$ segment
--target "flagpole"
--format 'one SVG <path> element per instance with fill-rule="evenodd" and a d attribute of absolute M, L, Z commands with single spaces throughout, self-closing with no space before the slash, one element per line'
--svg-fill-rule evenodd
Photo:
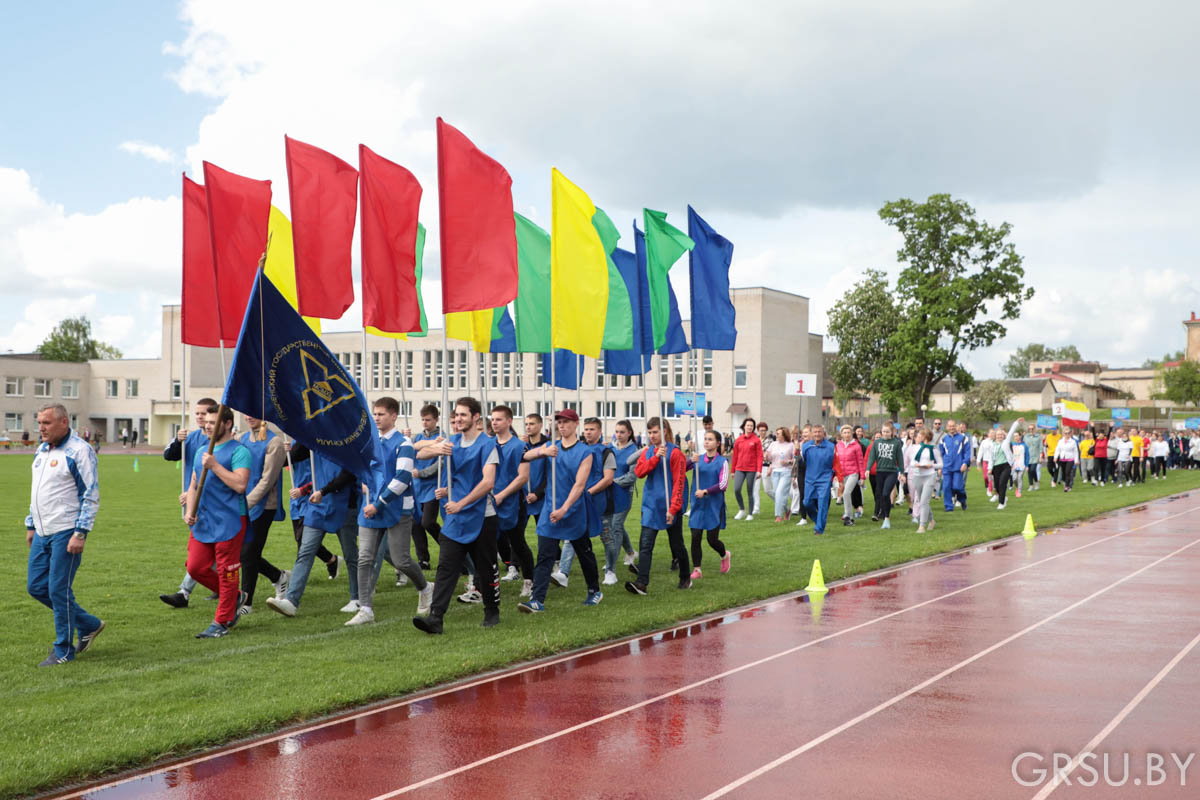
<path fill-rule="evenodd" d="M 394 364 L 399 372 L 399 382 L 401 398 L 401 407 L 404 412 L 405 424 L 405 429 L 411 429 L 410 417 L 407 406 L 405 386 L 406 382 L 406 376 L 402 361 L 401 354 L 398 345 L 398 340 L 393 339 L 394 347 Z"/>
<path fill-rule="evenodd" d="M 442 389 L 443 425 L 450 426 L 452 413 L 449 407 L 448 392 L 448 377 L 447 373 L 448 359 L 448 343 L 444 321 L 442 355 L 442 373 L 441 377 Z M 452 484 L 452 476 L 450 459 L 443 455 L 440 466 L 443 470 L 446 477 L 447 501 L 451 500 Z M 447 441 L 451 437 L 447 426 L 445 436 Z"/>
<path fill-rule="evenodd" d="M 518 390 L 520 399 L 521 411 L 524 416 L 529 413 L 524 405 L 525 401 L 525 393 L 523 383 L 523 373 L 524 353 L 515 353 L 517 360 L 517 376 Z"/>
<path fill-rule="evenodd" d="M 187 371 L 186 366 L 188 345 L 181 340 L 181 349 L 182 353 L 181 368 L 181 430 L 186 431 L 187 415 L 187 385 L 186 381 Z M 188 471 L 181 468 L 181 492 L 186 492 L 188 488 L 186 484 L 186 478 Z M 186 434 L 185 438 L 181 445 L 181 460 L 186 461 Z"/>
<path fill-rule="evenodd" d="M 369 373 L 368 352 L 366 326 L 364 326 L 362 332 L 362 358 L 361 383 L 360 387 L 363 390 L 364 396 L 367 396 L 369 385 Z"/>
<path fill-rule="evenodd" d="M 693 365 L 693 400 L 692 405 L 693 409 L 692 422 L 692 447 L 694 453 L 698 453 L 697 442 L 697 438 L 698 433 L 696 424 L 699 414 L 697 389 L 699 388 L 699 364 L 694 362 Z M 697 362 L 699 359 L 699 351 L 692 350 L 697 354 Z"/>
<path fill-rule="evenodd" d="M 648 394 L 647 381 L 645 377 L 647 371 L 643 371 L 640 376 L 639 379 L 642 385 L 643 401 L 643 422 L 649 419 L 648 412 Z M 639 355 L 640 366 L 644 367 L 645 365 L 644 361 L 645 357 L 644 355 Z"/>
<path fill-rule="evenodd" d="M 660 441 L 664 448 L 664 455 L 662 459 L 662 464 L 664 484 L 664 490 L 668 507 L 670 500 L 672 489 L 668 484 L 669 478 L 667 463 L 669 459 L 666 447 L 667 441 L 665 426 L 663 423 L 666 419 L 662 404 L 662 357 L 661 352 L 658 356 L 658 367 L 656 384 L 657 388 L 657 401 L 659 405 L 660 429 Z"/>
<path fill-rule="evenodd" d="M 600 378 L 603 382 L 603 402 L 602 413 L 600 416 L 602 428 L 602 441 L 607 441 L 607 427 L 606 423 L 607 417 L 608 391 L 607 366 L 606 362 L 605 374 Z M 597 373 L 599 378 L 599 362 L 597 360 Z"/>
<path fill-rule="evenodd" d="M 555 355 L 552 342 L 551 352 L 549 360 L 550 364 L 551 392 L 551 419 L 550 440 L 553 445 L 555 441 L 554 415 L 556 412 L 556 390 L 557 388 L 555 378 Z M 551 458 L 551 511 L 554 511 L 557 496 L 556 487 L 556 456 Z"/>
<path fill-rule="evenodd" d="M 490 413 L 488 406 L 488 387 L 487 385 L 489 377 L 488 373 L 490 365 L 484 353 L 478 352 L 478 362 L 481 373 L 481 383 L 480 381 L 482 399 L 483 411 L 485 415 Z"/>

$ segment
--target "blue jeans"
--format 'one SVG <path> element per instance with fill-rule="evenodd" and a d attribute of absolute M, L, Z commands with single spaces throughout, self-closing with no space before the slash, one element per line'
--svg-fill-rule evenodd
<path fill-rule="evenodd" d="M 304 525 L 295 564 L 292 571 L 287 598 L 294 606 L 299 607 L 317 552 L 321 545 L 326 532 L 310 526 Z M 347 569 L 350 587 L 350 599 L 354 600 L 358 599 L 357 550 L 357 513 L 353 510 L 347 521 L 337 532 Z"/>
<path fill-rule="evenodd" d="M 617 513 L 603 515 L 602 520 L 602 530 L 600 536 L 604 548 L 605 558 L 604 567 L 605 571 L 615 571 L 617 561 L 620 556 L 624 538 L 628 535 L 624 532 L 623 523 L 620 530 L 615 524 Z M 623 522 L 623 517 L 628 512 L 621 512 Z"/>
<path fill-rule="evenodd" d="M 775 516 L 780 517 L 789 516 L 789 496 L 791 488 L 790 468 L 776 469 L 772 471 L 771 479 L 773 487 Z"/>
<path fill-rule="evenodd" d="M 72 587 L 73 581 L 83 555 L 67 553 L 67 544 L 75 531 L 69 530 L 44 537 L 35 535 L 30 546 L 27 579 L 27 591 L 35 599 L 52 610 L 56 637 L 54 652 L 57 657 L 73 656 L 75 651 L 74 639 L 77 631 L 86 635 L 100 626 L 100 620 L 83 609 L 76 602 Z"/>
<path fill-rule="evenodd" d="M 605 550 L 606 569 L 614 570 L 616 560 L 619 555 L 622 542 L 619 538 L 610 546 L 613 515 L 605 514 L 602 518 L 602 527 L 600 538 Z M 563 544 L 562 552 L 559 562 L 559 571 L 563 574 L 569 576 L 572 567 L 577 554 L 572 542 L 568 541 Z"/>
<path fill-rule="evenodd" d="M 628 554 L 632 556 L 635 552 L 625 524 L 630 508 L 623 511 L 615 512 L 612 517 L 611 528 L 616 534 L 620 536 L 621 548 Z"/>

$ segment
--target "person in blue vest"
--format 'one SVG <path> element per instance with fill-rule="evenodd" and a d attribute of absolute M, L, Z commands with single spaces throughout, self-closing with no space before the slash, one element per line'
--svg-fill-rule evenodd
<path fill-rule="evenodd" d="M 252 460 L 251 452 L 232 437 L 234 418 L 232 409 L 223 406 L 206 415 L 205 425 L 213 449 L 198 452 L 193 464 L 192 480 L 189 487 L 184 520 L 191 530 L 188 546 L 187 572 L 207 588 L 218 593 L 218 601 L 213 623 L 196 638 L 217 638 L 225 636 L 236 622 L 238 608 L 244 604 L 245 596 L 240 589 L 240 557 L 248 523 L 245 493 L 249 482 Z M 209 471 L 201 491 L 198 480 L 204 470 Z"/>
<path fill-rule="evenodd" d="M 963 432 L 959 432 L 955 420 L 946 420 L 946 434 L 937 446 L 942 464 L 942 495 L 944 510 L 950 512 L 954 510 L 956 500 L 965 512 L 967 506 L 967 496 L 965 486 L 966 475 L 972 460 L 972 444 L 970 436 Z"/>
<path fill-rule="evenodd" d="M 579 560 L 587 588 L 584 605 L 597 606 L 604 597 L 599 589 L 599 575 L 590 536 L 599 534 L 599 522 L 589 520 L 596 510 L 585 494 L 595 457 L 594 450 L 578 437 L 579 416 L 573 409 L 565 409 L 554 414 L 560 438 L 529 453 L 532 458 L 548 461 L 546 470 L 552 474 L 547 483 L 546 505 L 537 521 L 538 547 L 531 598 L 517 606 L 523 613 L 539 613 L 545 611 L 545 600 L 559 544 L 569 542 Z"/>
<path fill-rule="evenodd" d="M 493 408 L 490 415 L 498 458 L 495 490 L 493 496 L 498 515 L 501 540 L 507 542 L 510 555 L 515 562 L 523 579 L 522 598 L 531 594 L 534 574 L 533 557 L 525 537 L 525 490 L 529 481 L 530 463 L 524 460 L 527 444 L 512 433 L 513 414 L 509 406 L 500 405 Z"/>
<path fill-rule="evenodd" d="M 585 499 L 589 501 L 588 518 L 589 536 L 599 535 L 605 554 L 606 564 L 610 560 L 609 547 L 616 547 L 611 556 L 613 562 L 620 552 L 621 540 L 612 541 L 611 530 L 613 511 L 612 487 L 616 470 L 616 459 L 613 451 L 603 440 L 602 422 L 596 417 L 589 417 L 583 421 L 583 441 L 593 452 L 591 468 L 585 488 Z M 551 580 L 565 589 L 568 584 L 570 571 L 575 557 L 574 546 L 568 543 L 563 546 L 558 572 L 551 572 Z"/>
<path fill-rule="evenodd" d="M 692 586 L 690 561 L 682 535 L 682 514 L 687 488 L 687 463 L 682 451 L 675 446 L 669 423 L 656 417 L 647 421 L 648 446 L 641 451 L 635 466 L 636 477 L 644 478 L 641 518 L 642 523 L 636 581 L 628 581 L 625 585 L 626 590 L 635 595 L 645 595 L 648 590 L 654 545 L 659 532 L 666 529 L 674 563 L 679 571 L 678 589 L 688 589 Z"/>
<path fill-rule="evenodd" d="M 282 439 L 274 434 L 262 420 L 245 415 L 248 431 L 237 439 L 251 452 L 252 462 L 246 499 L 250 524 L 241 551 L 242 584 L 245 600 L 238 610 L 239 615 L 251 614 L 258 575 L 263 574 L 273 586 L 276 598 L 285 596 L 291 572 L 278 569 L 262 555 L 272 522 L 285 520 L 281 474 L 286 459 Z"/>
<path fill-rule="evenodd" d="M 182 427 L 164 450 L 163 456 L 166 461 L 181 461 L 183 491 L 179 496 L 179 503 L 182 508 L 186 504 L 187 488 L 191 485 L 192 467 L 197 453 L 208 448 L 208 439 L 205 429 L 205 417 L 211 411 L 215 411 L 219 407 L 214 399 L 206 397 L 199 400 L 194 407 L 194 415 L 197 427 L 189 432 Z M 177 592 L 160 594 L 161 601 L 174 608 L 184 608 L 188 606 L 190 596 L 196 585 L 195 579 L 185 573 Z"/>
<path fill-rule="evenodd" d="M 327 533 L 335 533 L 340 541 L 345 565 L 348 571 L 350 601 L 340 609 L 344 613 L 355 613 L 361 608 L 358 600 L 357 501 L 360 485 L 354 475 L 319 453 L 313 453 L 301 445 L 292 447 L 292 459 L 294 465 L 307 459 L 312 462 L 312 480 L 307 486 L 308 500 L 303 516 L 304 524 L 295 563 L 291 571 L 288 591 L 283 598 L 269 597 L 266 602 L 268 607 L 286 617 L 295 617 L 318 552 Z"/>
<path fill-rule="evenodd" d="M 616 542 L 615 552 L 606 547 L 605 573 L 601 585 L 614 585 L 619 582 L 616 573 L 616 560 L 623 548 L 626 555 L 624 563 L 631 566 L 634 562 L 634 552 L 626 526 L 626 519 L 632 506 L 633 492 L 637 477 L 633 469 L 639 448 L 633 440 L 633 429 L 629 420 L 622 420 L 617 423 L 613 443 L 611 447 L 615 462 L 612 492 L 613 512 L 609 529 Z"/>
<path fill-rule="evenodd" d="M 413 626 L 429 634 L 443 634 L 445 616 L 467 557 L 471 557 L 476 569 L 475 585 L 481 594 L 484 611 L 483 627 L 491 628 L 499 623 L 499 586 L 497 572 L 499 520 L 491 494 L 496 482 L 498 458 L 495 439 L 476 429 L 481 417 L 481 405 L 475 397 L 462 397 L 456 401 L 452 422 L 455 432 L 448 440 L 440 438 L 421 442 L 416 450 L 419 457 L 448 456 L 449 487 L 444 470 L 440 477 L 436 495 L 442 507 L 443 521 L 439 542 L 440 549 L 430 615 L 413 617 Z"/>
<path fill-rule="evenodd" d="M 308 449 L 304 445 L 284 443 L 285 457 L 291 452 L 290 465 L 292 487 L 289 491 L 289 515 L 292 525 L 295 543 L 298 551 L 302 541 L 305 511 L 310 506 L 308 498 L 313 491 L 311 461 L 308 457 Z M 335 579 L 341 570 L 342 559 L 331 552 L 322 544 L 318 546 L 315 558 L 325 564 L 329 579 Z"/>
<path fill-rule="evenodd" d="M 804 494 L 804 502 L 808 515 L 814 522 L 814 535 L 822 535 L 825 530 L 831 496 L 831 487 L 834 474 L 836 458 L 836 449 L 833 443 L 826 438 L 823 425 L 812 426 L 810 439 L 803 444 L 801 453 L 805 463 Z"/>
<path fill-rule="evenodd" d="M 437 541 L 441 528 L 438 521 L 440 506 L 435 494 L 438 483 L 438 472 L 441 459 L 434 456 L 423 458 L 418 455 L 414 463 L 414 516 L 416 521 L 413 527 L 413 539 L 419 566 L 424 570 L 431 570 L 431 557 L 429 541 Z M 414 449 L 422 441 L 435 440 L 442 436 L 439 425 L 440 411 L 435 404 L 426 404 L 420 411 L 422 430 L 412 438 Z"/>
<path fill-rule="evenodd" d="M 719 532 L 726 527 L 725 491 L 728 485 L 730 469 L 727 460 L 720 453 L 722 442 L 721 435 L 712 429 L 705 431 L 703 438 L 704 454 L 696 455 L 694 463 L 695 489 L 689 521 L 691 532 L 691 550 L 694 567 L 691 576 L 693 581 L 702 577 L 701 567 L 703 547 L 702 538 L 706 535 L 708 544 L 720 557 L 720 572 L 724 574 L 729 572 L 731 565 L 731 552 L 720 539 Z"/>

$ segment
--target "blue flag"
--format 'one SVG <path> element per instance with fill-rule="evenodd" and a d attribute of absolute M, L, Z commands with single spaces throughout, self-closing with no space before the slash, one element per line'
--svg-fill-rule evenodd
<path fill-rule="evenodd" d="M 517 353 L 516 333 L 512 318 L 506 305 L 502 310 L 497 327 L 501 336 L 491 340 L 489 350 L 493 353 Z"/>
<path fill-rule="evenodd" d="M 368 483 L 378 435 L 364 395 L 355 381 L 274 286 L 260 271 L 251 291 L 222 403 L 227 406 L 270 422 L 295 439 Z"/>
<path fill-rule="evenodd" d="M 734 245 L 719 234 L 688 205 L 688 234 L 696 244 L 689 254 L 692 344 L 696 349 L 733 350 L 736 342 L 735 310 L 730 298 L 729 285 L 729 273 Z"/>
<path fill-rule="evenodd" d="M 577 355 L 566 349 L 556 348 L 553 355 L 553 384 L 559 388 L 570 390 L 575 390 L 579 387 L 579 383 L 584 370 L 584 357 Z M 551 371 L 550 354 L 540 354 L 542 369 L 542 379 L 541 383 L 549 385 L 551 381 Z"/>
<path fill-rule="evenodd" d="M 668 285 L 670 309 L 664 344 L 656 351 L 661 355 L 667 355 L 688 352 L 689 346 L 683 328 L 676 295 L 668 279 Z"/>
<path fill-rule="evenodd" d="M 651 359 L 648 354 L 653 352 L 650 324 L 648 320 L 649 306 L 648 286 L 644 280 L 644 269 L 639 273 L 639 258 L 636 254 L 617 247 L 612 254 L 612 259 L 625 284 L 631 300 L 632 310 L 633 348 L 629 350 L 605 350 L 604 355 L 604 369 L 607 374 L 632 376 L 646 373 L 651 367 Z M 640 263 L 644 264 L 644 235 L 635 227 L 635 241 L 643 254 Z"/>

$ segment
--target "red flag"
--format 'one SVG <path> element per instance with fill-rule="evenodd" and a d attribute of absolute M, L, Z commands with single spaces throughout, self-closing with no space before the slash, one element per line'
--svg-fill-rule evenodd
<path fill-rule="evenodd" d="M 216 347 L 221 344 L 215 280 L 205 188 L 184 175 L 182 180 L 183 236 L 181 323 L 182 330 L 181 341 L 185 344 L 206 347 Z"/>
<path fill-rule="evenodd" d="M 243 320 L 258 262 L 266 247 L 271 201 L 271 181 L 253 180 L 222 169 L 204 161 L 205 186 L 207 197 L 208 216 L 214 265 L 221 338 L 226 342 L 236 343 Z"/>
<path fill-rule="evenodd" d="M 376 154 L 364 145 L 360 145 L 359 152 L 362 184 L 361 193 L 362 215 L 361 232 L 363 324 L 390 333 L 420 332 L 420 308 L 415 277 L 416 245 L 421 185 L 407 169 Z"/>
<path fill-rule="evenodd" d="M 438 118 L 437 127 L 442 293 L 443 313 L 480 310 L 499 307 L 515 299 L 518 287 L 517 251 L 510 176 L 502 166 L 480 150 L 458 130 Z"/>
<path fill-rule="evenodd" d="M 285 136 L 285 147 L 292 219 L 298 302 L 301 315 L 338 320 L 355 300 L 351 272 L 351 253 L 356 214 L 358 172 L 350 165 L 326 151 Z"/>

